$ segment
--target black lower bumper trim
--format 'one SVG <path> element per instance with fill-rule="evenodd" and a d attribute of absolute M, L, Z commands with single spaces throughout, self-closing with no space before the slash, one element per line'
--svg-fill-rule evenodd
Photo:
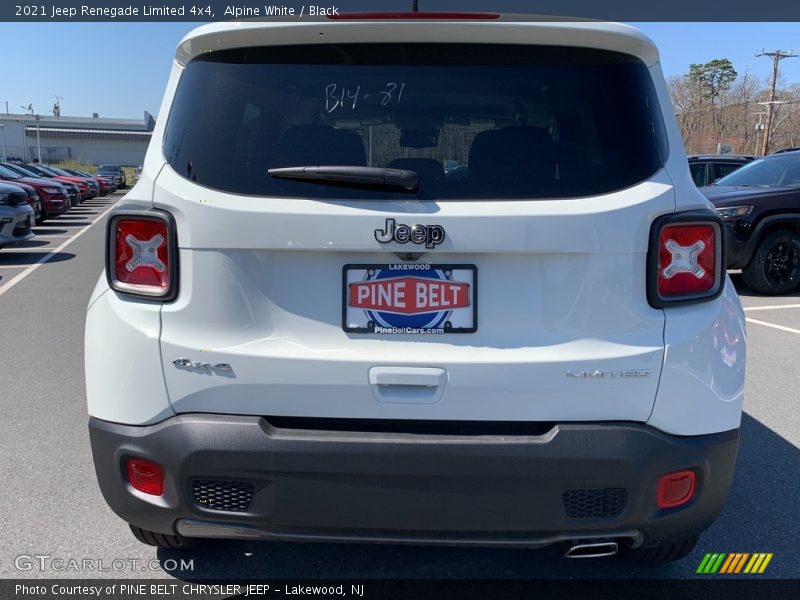
<path fill-rule="evenodd" d="M 283 429 L 261 417 L 192 414 L 174 417 L 156 425 L 137 427 L 90 419 L 90 434 L 98 480 L 106 501 L 121 518 L 145 530 L 196 537 L 250 538 L 537 546 L 564 540 L 626 538 L 634 543 L 700 532 L 713 522 L 724 504 L 732 477 L 739 440 L 737 430 L 704 436 L 671 436 L 637 423 L 561 423 L 538 435 L 421 435 L 405 433 Z M 698 490 L 690 502 L 678 508 L 662 510 L 654 503 L 659 476 L 686 468 L 696 472 Z M 132 489 L 125 479 L 125 464 L 133 456 L 161 463 L 166 473 L 163 497 L 147 496 Z M 197 495 L 197 480 L 204 481 L 203 495 Z M 211 489 L 208 482 L 229 482 Z"/>

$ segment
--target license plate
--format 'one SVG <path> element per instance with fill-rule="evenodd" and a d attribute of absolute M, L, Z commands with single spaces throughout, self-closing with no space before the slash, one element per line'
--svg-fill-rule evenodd
<path fill-rule="evenodd" d="M 458 265 L 415 263 L 397 263 L 393 264 L 365 264 L 345 265 L 343 269 L 343 297 L 342 324 L 344 331 L 355 333 L 406 334 L 471 333 L 477 331 L 477 268 L 473 265 Z"/>

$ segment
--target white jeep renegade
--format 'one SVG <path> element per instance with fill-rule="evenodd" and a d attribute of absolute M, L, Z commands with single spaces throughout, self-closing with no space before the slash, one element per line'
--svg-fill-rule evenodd
<path fill-rule="evenodd" d="M 693 184 L 654 45 L 627 25 L 581 22 L 531 22 L 495 15 L 353 15 L 313 21 L 216 23 L 197 28 L 180 43 L 140 179 L 108 220 L 106 271 L 90 299 L 86 329 L 86 372 L 91 441 L 99 484 L 109 505 L 145 543 L 180 549 L 196 538 L 365 541 L 522 546 L 565 543 L 568 556 L 600 556 L 623 550 L 650 562 L 683 558 L 724 506 L 734 468 L 743 395 L 745 351 L 744 317 L 725 270 L 721 221 Z"/>

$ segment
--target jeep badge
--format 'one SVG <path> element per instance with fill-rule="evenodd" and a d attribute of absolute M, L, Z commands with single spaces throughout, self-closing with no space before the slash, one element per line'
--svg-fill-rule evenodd
<path fill-rule="evenodd" d="M 387 218 L 384 230 L 376 229 L 374 233 L 376 240 L 381 243 L 389 243 L 393 241 L 400 244 L 404 244 L 410 241 L 416 244 L 425 244 L 426 248 L 431 249 L 445 240 L 445 233 L 444 228 L 438 225 L 427 225 L 415 224 L 411 226 L 403 224 L 396 225 L 394 219 Z"/>

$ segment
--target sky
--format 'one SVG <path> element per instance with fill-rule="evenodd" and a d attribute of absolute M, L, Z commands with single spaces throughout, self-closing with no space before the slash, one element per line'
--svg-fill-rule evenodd
<path fill-rule="evenodd" d="M 90 116 L 96 112 L 103 117 L 142 118 L 145 110 L 157 116 L 175 48 L 182 37 L 200 23 L 14 23 L 2 22 L 0 28 L 0 110 L 5 112 L 5 101 L 12 113 L 24 112 L 22 106 L 33 105 L 34 111 L 44 115 L 52 112 L 53 96 L 61 96 L 61 113 L 65 116 Z M 771 59 L 754 57 L 761 50 L 789 49 L 800 50 L 800 23 L 632 23 L 654 40 L 661 53 L 663 70 L 667 77 L 686 73 L 690 63 L 702 63 L 717 58 L 729 58 L 740 75 L 747 70 L 766 84 L 771 72 Z M 788 83 L 800 82 L 800 57 L 781 61 L 781 81 Z"/>

